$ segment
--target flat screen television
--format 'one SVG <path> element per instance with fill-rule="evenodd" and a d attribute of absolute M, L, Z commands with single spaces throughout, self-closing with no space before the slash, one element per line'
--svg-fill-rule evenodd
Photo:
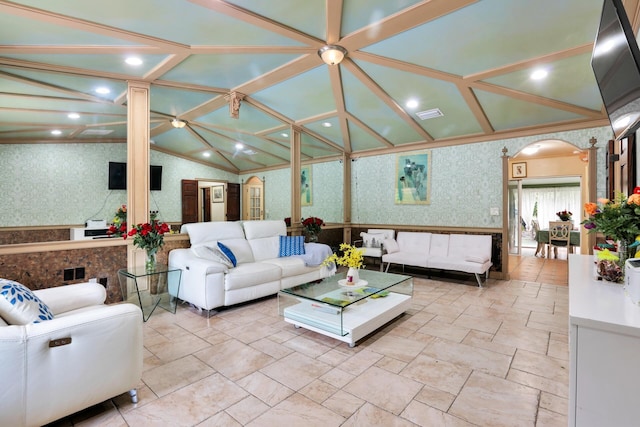
<path fill-rule="evenodd" d="M 126 190 L 127 182 L 127 165 L 123 162 L 109 162 L 108 189 L 111 190 Z M 160 191 L 162 186 L 162 166 L 152 165 L 150 167 L 150 191 Z"/>
<path fill-rule="evenodd" d="M 634 36 L 633 31 L 621 0 L 604 0 L 600 22 L 592 53 L 591 64 L 616 141 L 631 135 L 640 127 L 640 51 Z"/>
<path fill-rule="evenodd" d="M 109 162 L 108 189 L 111 190 L 126 190 L 127 178 L 127 170 L 126 163 L 118 162 Z"/>

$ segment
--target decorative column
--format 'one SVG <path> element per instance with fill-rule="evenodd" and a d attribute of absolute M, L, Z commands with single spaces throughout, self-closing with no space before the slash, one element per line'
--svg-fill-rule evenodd
<path fill-rule="evenodd" d="M 588 159 L 586 183 L 587 187 L 587 200 L 591 202 L 595 202 L 597 195 L 597 153 L 598 147 L 596 147 L 597 141 L 596 137 L 591 137 L 589 141 L 590 146 L 588 149 Z M 581 254 L 593 254 L 593 248 L 596 242 L 596 233 L 589 233 L 581 226 L 581 245 Z M 587 216 L 583 207 L 582 218 L 586 218 Z M 586 241 L 586 245 L 582 243 Z"/>
<path fill-rule="evenodd" d="M 127 220 L 129 229 L 136 224 L 149 222 L 149 191 L 150 155 L 149 151 L 150 133 L 150 83 L 129 81 L 127 91 Z M 136 249 L 133 245 L 128 245 L 128 267 L 145 265 L 146 255 L 145 251 Z"/>
<path fill-rule="evenodd" d="M 351 190 L 352 176 L 352 161 L 347 153 L 343 153 L 342 161 L 343 165 L 343 221 L 344 225 L 343 232 L 343 242 L 349 243 L 352 241 L 351 234 L 352 206 L 352 194 Z"/>
<path fill-rule="evenodd" d="M 502 150 L 502 192 L 503 196 L 502 207 L 502 232 L 501 251 L 502 271 L 501 278 L 505 280 L 509 280 L 509 250 L 508 246 L 509 242 L 508 219 L 508 202 L 509 192 L 508 188 L 509 180 L 509 159 L 508 150 L 505 145 Z"/>
<path fill-rule="evenodd" d="M 290 131 L 290 146 L 291 144 L 290 153 L 291 185 L 291 225 L 292 235 L 301 235 L 302 230 L 301 221 L 301 140 L 300 131 L 292 125 Z"/>

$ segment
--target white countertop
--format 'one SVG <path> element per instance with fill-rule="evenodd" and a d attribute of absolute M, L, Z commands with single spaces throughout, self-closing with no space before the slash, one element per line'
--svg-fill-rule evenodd
<path fill-rule="evenodd" d="M 616 284 L 595 280 L 595 272 L 594 257 L 587 255 L 569 254 L 569 316 L 570 324 L 640 337 L 640 306 L 633 303 L 630 298 L 625 295 L 622 284 Z"/>

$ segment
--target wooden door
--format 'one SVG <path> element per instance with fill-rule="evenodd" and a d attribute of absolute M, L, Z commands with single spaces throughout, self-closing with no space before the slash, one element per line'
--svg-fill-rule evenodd
<path fill-rule="evenodd" d="M 634 153 L 635 135 L 632 135 L 619 141 L 619 152 L 620 186 L 621 192 L 626 195 L 630 195 L 633 191 L 636 180 L 635 173 L 635 158 Z"/>
<path fill-rule="evenodd" d="M 201 188 L 202 192 L 202 204 L 203 216 L 201 221 L 207 222 L 211 221 L 211 188 L 209 187 Z"/>
<path fill-rule="evenodd" d="M 182 180 L 181 184 L 182 190 L 181 194 L 182 202 L 182 224 L 198 222 L 198 182 L 195 180 Z"/>
<path fill-rule="evenodd" d="M 240 184 L 228 183 L 227 184 L 226 212 L 227 217 L 227 221 L 236 221 L 240 220 Z"/>

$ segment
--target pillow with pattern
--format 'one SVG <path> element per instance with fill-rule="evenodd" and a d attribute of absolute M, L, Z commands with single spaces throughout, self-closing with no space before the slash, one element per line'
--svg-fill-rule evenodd
<path fill-rule="evenodd" d="M 369 233 L 361 232 L 360 235 L 363 239 L 363 246 L 369 248 L 380 248 L 383 242 L 386 237 L 384 234 Z"/>
<path fill-rule="evenodd" d="M 305 253 L 304 243 L 305 237 L 303 236 L 279 236 L 279 257 L 285 257 L 295 255 L 304 255 Z"/>
<path fill-rule="evenodd" d="M 0 278 L 0 315 L 8 324 L 17 325 L 22 325 L 50 320 L 54 318 L 53 314 L 47 306 L 29 289 L 25 286 L 15 281 Z"/>

